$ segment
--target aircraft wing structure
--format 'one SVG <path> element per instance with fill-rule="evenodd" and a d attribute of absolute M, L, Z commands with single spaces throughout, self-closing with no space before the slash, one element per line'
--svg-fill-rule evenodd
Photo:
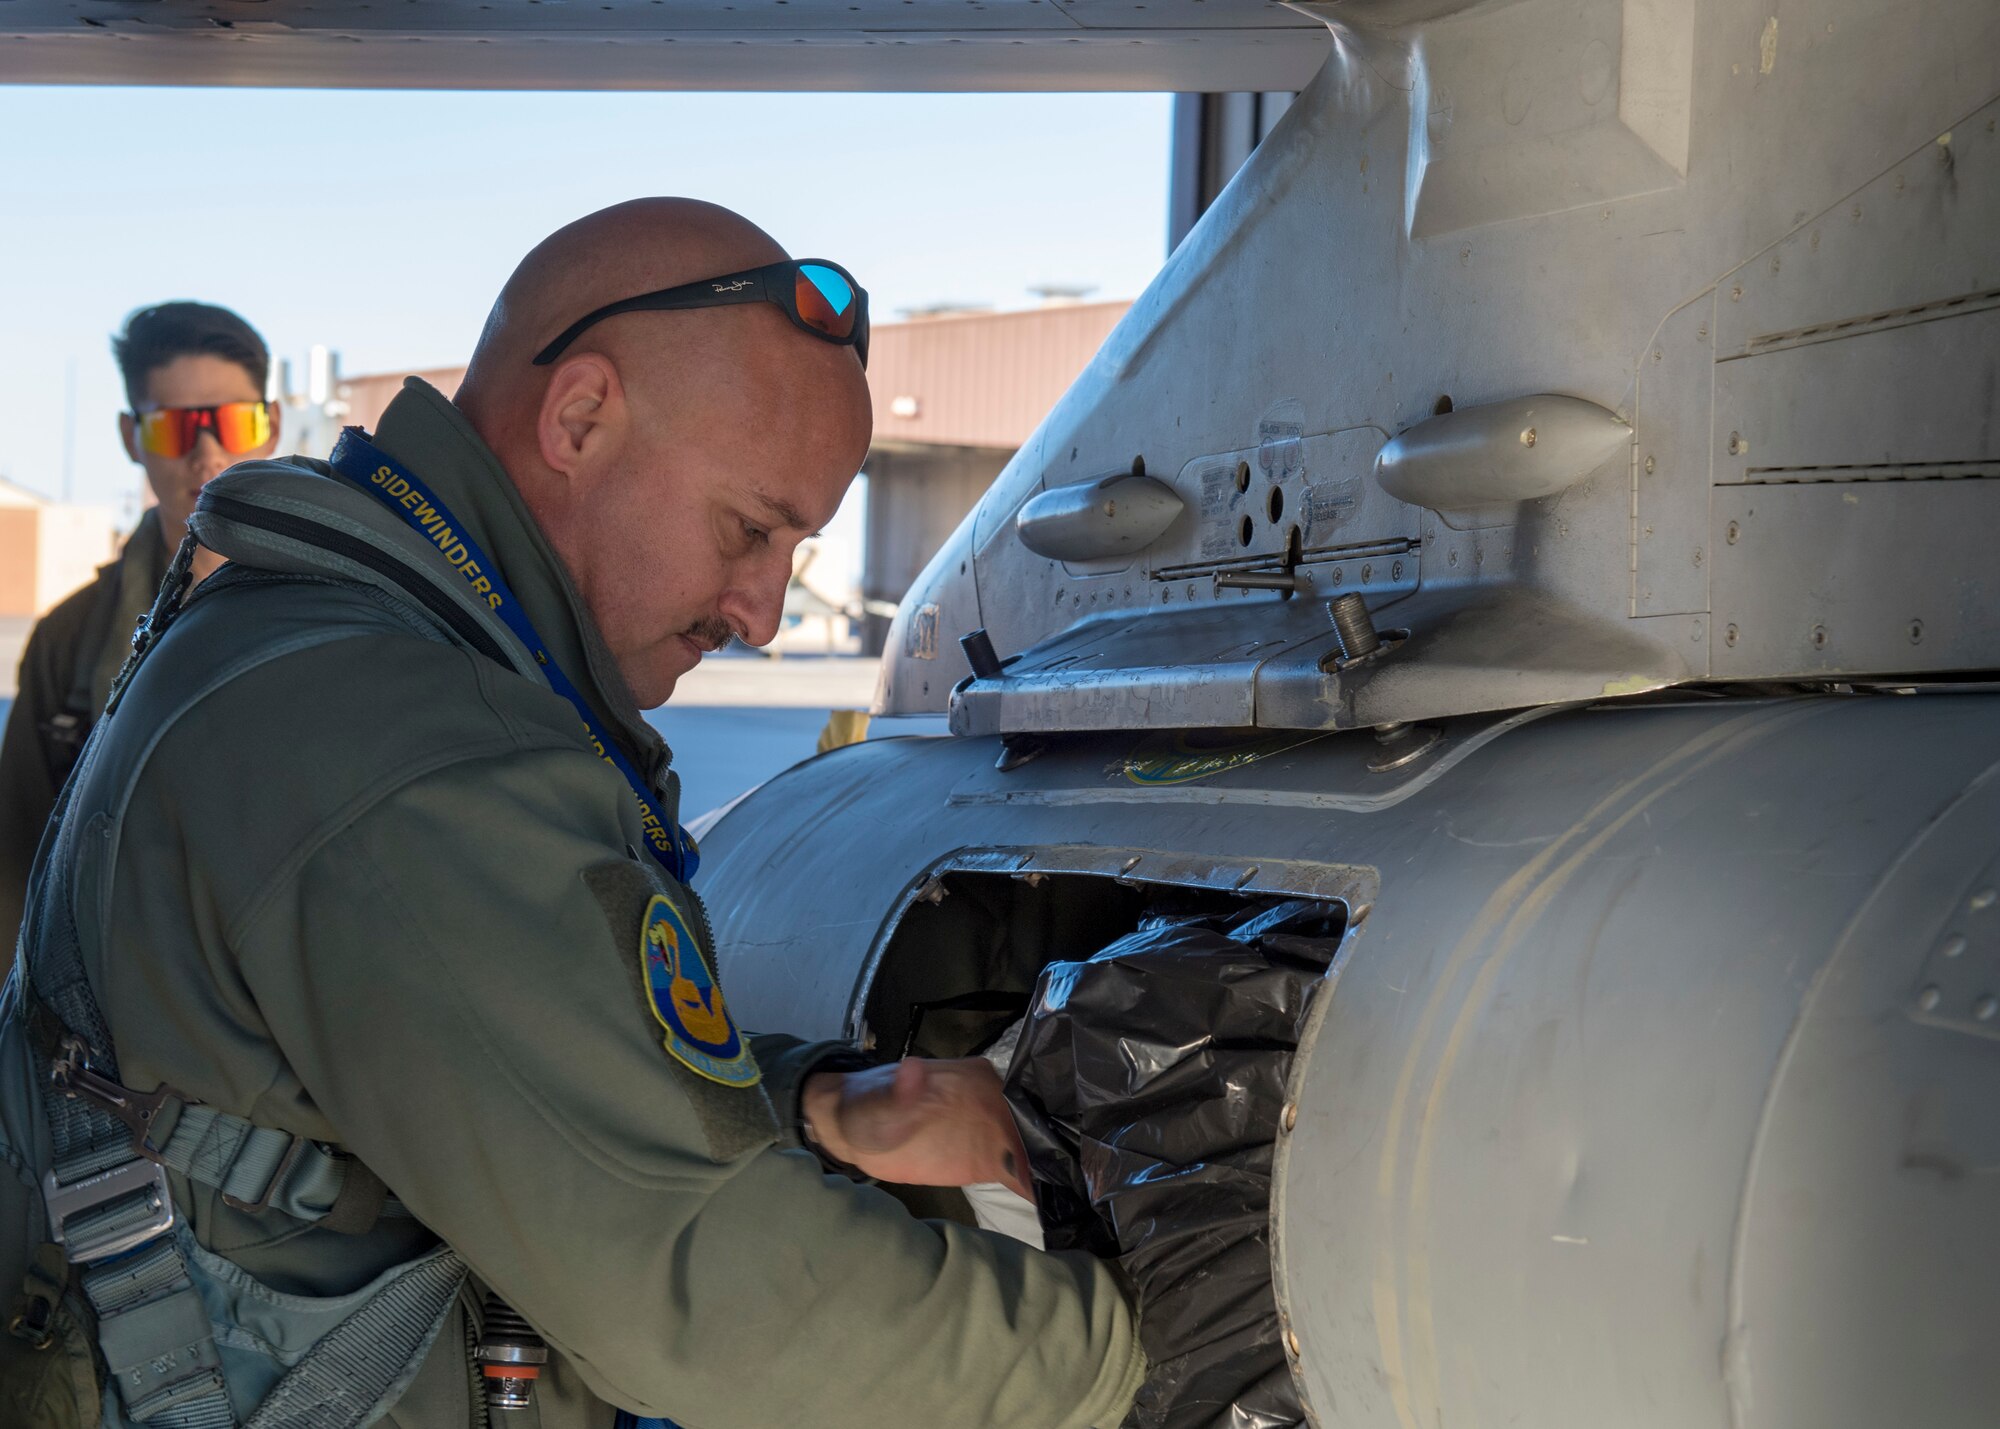
<path fill-rule="evenodd" d="M 736 0 L 533 0 L 511 3 L 433 0 L 11 0 L 0 7 L 0 83 L 230 85 L 364 88 L 792 91 L 1297 90 L 1321 67 L 1331 45 L 1324 22 L 1269 0 Z"/>

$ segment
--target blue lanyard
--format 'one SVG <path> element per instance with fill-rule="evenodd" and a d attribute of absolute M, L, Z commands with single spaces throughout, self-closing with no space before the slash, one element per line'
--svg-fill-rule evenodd
<path fill-rule="evenodd" d="M 412 473 L 369 442 L 359 427 L 348 427 L 337 442 L 329 460 L 335 472 L 379 500 L 436 549 L 443 560 L 466 580 L 470 593 L 485 604 L 530 651 L 556 693 L 568 700 L 580 717 L 593 751 L 622 775 L 637 799 L 650 851 L 672 877 L 684 884 L 690 883 L 700 863 L 694 838 L 676 823 L 662 819 L 654 807 L 654 795 L 636 769 L 608 735 L 583 696 L 553 659 L 500 571 L 436 495 Z"/>

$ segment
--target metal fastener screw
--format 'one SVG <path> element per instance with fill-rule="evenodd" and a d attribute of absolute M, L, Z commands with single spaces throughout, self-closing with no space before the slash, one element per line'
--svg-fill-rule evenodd
<path fill-rule="evenodd" d="M 1705 340 L 1708 335 L 1708 326 L 1704 323 L 1698 327 L 1697 336 L 1699 340 Z"/>
<path fill-rule="evenodd" d="M 1917 1005 L 1920 1011 L 1927 1012 L 1933 1011 L 1939 1006 L 1942 999 L 1941 990 L 1935 985 L 1929 985 L 1922 989 L 1917 998 Z"/>
<path fill-rule="evenodd" d="M 1656 468 L 1656 461 L 1653 456 L 1649 455 L 1645 458 L 1644 469 L 1647 474 L 1653 474 Z"/>
<path fill-rule="evenodd" d="M 1736 521 L 1730 521 L 1726 529 L 1726 539 L 1728 544 L 1733 545 L 1737 543 L 1740 535 L 1740 527 Z"/>
<path fill-rule="evenodd" d="M 1361 570 L 1360 577 L 1364 584 L 1372 580 L 1372 563 L 1368 564 L 1364 564 Z"/>
<path fill-rule="evenodd" d="M 1692 563 L 1695 567 L 1701 566 L 1703 558 L 1703 552 L 1700 548 L 1696 548 L 1693 552 L 1691 557 Z"/>
<path fill-rule="evenodd" d="M 1369 614 L 1365 600 L 1361 594 L 1350 592 L 1330 601 L 1327 608 L 1347 660 L 1354 660 L 1374 652 L 1380 645 L 1379 635 Z"/>
<path fill-rule="evenodd" d="M 1458 552 L 1454 549 L 1448 553 L 1448 565 L 1455 567 L 1459 561 L 1459 557 Z"/>
<path fill-rule="evenodd" d="M 1289 1352 L 1294 1359 L 1301 1358 L 1302 1354 L 1299 1338 L 1294 1330 L 1286 1329 L 1286 1344 Z"/>
<path fill-rule="evenodd" d="M 1399 561 L 1395 561 L 1392 566 L 1391 575 L 1392 579 L 1401 579 L 1403 574 L 1403 562 Z"/>
<path fill-rule="evenodd" d="M 1287 1103 L 1283 1109 L 1282 1116 L 1282 1125 L 1285 1132 L 1289 1133 L 1295 1130 L 1298 1117 L 1297 1103 Z"/>
<path fill-rule="evenodd" d="M 1979 1021 L 1984 1022 L 1991 1021 L 2000 1010 L 2000 999 L 1991 994 L 1986 994 L 1973 1006 L 1973 1016 Z"/>
<path fill-rule="evenodd" d="M 1748 449 L 1740 433 L 1732 431 L 1727 441 L 1727 450 L 1731 455 L 1740 454 Z"/>
<path fill-rule="evenodd" d="M 1521 432 L 1519 440 L 1524 447 L 1532 447 L 1536 445 L 1537 437 L 1536 428 L 1528 427 Z"/>
<path fill-rule="evenodd" d="M 1963 955 L 1967 947 L 1967 939 L 1962 935 L 1952 935 L 1941 945 L 1939 950 L 1940 956 L 1946 959 L 1954 959 Z"/>
<path fill-rule="evenodd" d="M 1813 627 L 1811 639 L 1815 649 L 1823 649 L 1828 641 L 1828 634 L 1826 628 L 1822 625 L 1817 625 Z"/>
<path fill-rule="evenodd" d="M 1912 620 L 1909 626 L 1909 639 L 1912 644 L 1920 644 L 1923 636 L 1923 624 L 1921 620 Z"/>
<path fill-rule="evenodd" d="M 1976 893 L 1971 899 L 1969 905 L 1973 911 L 1982 911 L 2000 901 L 2000 891 L 1989 888 Z"/>
<path fill-rule="evenodd" d="M 1725 635 L 1725 645 L 1732 648 L 1737 644 L 1738 636 L 1738 627 L 1732 623 L 1726 626 Z"/>
<path fill-rule="evenodd" d="M 1730 298 L 1732 302 L 1740 300 L 1743 294 L 1743 288 L 1739 285 L 1733 287 L 1730 294 Z"/>

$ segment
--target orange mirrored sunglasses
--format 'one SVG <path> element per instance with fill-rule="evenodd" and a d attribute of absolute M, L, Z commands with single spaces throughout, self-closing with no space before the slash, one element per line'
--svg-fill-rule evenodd
<path fill-rule="evenodd" d="M 270 406 L 262 400 L 201 407 L 165 407 L 132 414 L 138 427 L 140 445 L 147 453 L 166 458 L 180 458 L 192 451 L 202 430 L 210 430 L 226 453 L 240 455 L 253 451 L 270 440 L 272 429 Z"/>

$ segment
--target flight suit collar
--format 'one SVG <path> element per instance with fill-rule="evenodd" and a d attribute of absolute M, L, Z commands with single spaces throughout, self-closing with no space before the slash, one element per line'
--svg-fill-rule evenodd
<path fill-rule="evenodd" d="M 554 658 L 650 781 L 659 782 L 670 755 L 661 737 L 648 725 L 561 559 L 550 546 L 505 469 L 459 410 L 432 385 L 411 376 L 380 417 L 372 443 L 423 479 L 496 562 Z"/>

